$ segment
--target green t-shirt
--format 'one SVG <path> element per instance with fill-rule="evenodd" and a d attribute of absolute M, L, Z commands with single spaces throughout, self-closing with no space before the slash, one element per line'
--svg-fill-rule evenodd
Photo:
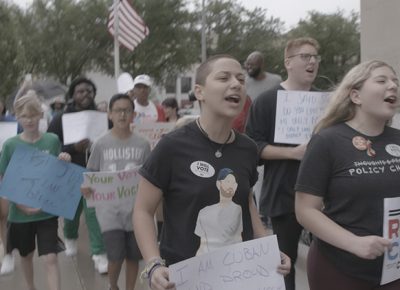
<path fill-rule="evenodd" d="M 4 174 L 14 152 L 17 145 L 20 144 L 28 145 L 38 149 L 43 152 L 56 156 L 60 153 L 61 148 L 61 144 L 56 134 L 50 133 L 44 133 L 40 139 L 34 143 L 29 143 L 24 141 L 20 138 L 20 134 L 14 137 L 7 139 L 3 145 L 3 149 L 2 153 L 0 157 L 0 175 L 4 175 Z M 11 202 L 10 203 L 8 218 L 8 221 L 18 223 L 22 223 L 43 220 L 55 217 L 54 216 L 44 212 L 40 212 L 36 214 L 32 215 L 27 215 L 17 208 L 15 203 Z"/>

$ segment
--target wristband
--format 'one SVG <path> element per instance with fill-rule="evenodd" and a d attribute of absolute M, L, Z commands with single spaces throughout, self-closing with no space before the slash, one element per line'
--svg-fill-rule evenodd
<path fill-rule="evenodd" d="M 155 269 L 162 266 L 165 267 L 166 265 L 165 260 L 164 260 L 160 258 L 155 258 L 157 259 L 152 260 L 149 262 L 148 263 L 142 272 L 140 276 L 141 279 L 149 279 L 149 286 L 151 283 L 151 276 Z"/>

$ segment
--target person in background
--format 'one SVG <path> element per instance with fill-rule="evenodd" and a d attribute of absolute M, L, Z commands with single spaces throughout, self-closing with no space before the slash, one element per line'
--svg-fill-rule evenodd
<path fill-rule="evenodd" d="M 148 141 L 135 133 L 131 132 L 130 127 L 134 117 L 134 103 L 127 94 L 116 94 L 110 100 L 108 116 L 113 125 L 112 129 L 106 134 L 99 138 L 93 145 L 87 167 L 89 171 L 116 171 L 132 169 L 143 164 L 150 152 L 150 145 Z M 107 253 L 108 263 L 108 274 L 110 286 L 110 290 L 118 290 L 118 280 L 123 262 L 126 261 L 126 290 L 134 290 L 137 275 L 139 266 L 139 261 L 142 257 L 135 238 L 132 223 L 132 215 L 133 205 L 116 207 L 115 205 L 104 204 L 104 205 L 96 207 L 96 215 L 100 225 Z M 90 197 L 93 193 L 93 188 L 82 186 L 81 190 L 85 197 Z M 108 158 L 104 158 L 110 151 L 114 150 L 120 152 L 129 152 L 121 155 L 115 155 L 111 154 Z"/>
<path fill-rule="evenodd" d="M 53 98 L 49 105 L 50 105 L 52 119 L 55 115 L 60 114 L 64 111 L 65 105 L 65 101 L 64 96 L 55 96 L 57 97 Z"/>
<path fill-rule="evenodd" d="M 152 82 L 149 76 L 144 74 L 136 76 L 133 82 L 133 89 L 132 93 L 133 95 L 132 99 L 134 100 L 135 106 L 135 110 L 136 116 L 134 122 L 135 124 L 139 124 L 145 122 L 161 122 L 165 121 L 164 111 L 161 106 L 156 105 L 153 101 L 149 100 L 150 91 Z"/>
<path fill-rule="evenodd" d="M 107 101 L 102 101 L 96 104 L 96 110 L 102 112 L 107 112 L 107 105 L 108 107 Z"/>
<path fill-rule="evenodd" d="M 251 107 L 246 127 L 246 132 L 257 144 L 264 167 L 264 176 L 259 205 L 259 211 L 266 226 L 271 218 L 273 231 L 277 236 L 279 245 L 282 251 L 289 255 L 293 265 L 297 261 L 298 245 L 302 229 L 296 218 L 294 210 L 294 188 L 300 163 L 306 148 L 306 144 L 296 145 L 280 144 L 274 142 L 277 95 L 279 90 L 310 91 L 318 71 L 320 59 L 320 55 L 318 55 L 319 45 L 317 41 L 311 38 L 296 38 L 288 41 L 284 53 L 285 57 L 284 64 L 289 77 L 278 86 L 265 92 L 256 98 Z M 291 273 L 285 277 L 286 290 L 295 290 L 295 267 L 292 267 Z"/>
<path fill-rule="evenodd" d="M 372 60 L 361 63 L 350 70 L 331 96 L 329 105 L 324 116 L 316 126 L 300 168 L 296 186 L 296 215 L 300 223 L 316 237 L 312 243 L 308 254 L 307 269 L 310 290 L 394 290 L 400 289 L 400 279 L 384 285 L 380 285 L 384 252 L 392 247 L 392 241 L 383 235 L 384 198 L 400 198 L 400 172 L 392 169 L 399 167 L 400 131 L 388 126 L 399 105 L 399 80 L 393 68 L 381 61 Z M 397 249 L 393 254 L 398 255 Z"/>
<path fill-rule="evenodd" d="M 216 186 L 218 179 L 217 173 L 224 168 L 229 168 L 230 172 L 235 172 L 235 181 L 238 185 L 232 201 L 241 208 L 241 221 L 243 225 L 242 240 L 246 241 L 268 235 L 257 213 L 251 189 L 257 179 L 256 167 L 258 160 L 257 148 L 253 141 L 232 129 L 233 121 L 243 108 L 246 99 L 244 82 L 245 76 L 239 61 L 228 55 L 218 55 L 210 58 L 200 65 L 196 73 L 195 93 L 201 108 L 200 116 L 197 120 L 175 130 L 163 137 L 153 150 L 139 172 L 141 176 L 133 214 L 134 231 L 146 265 L 143 276 L 149 279 L 150 289 L 170 289 L 175 286 L 169 279 L 169 272 L 166 266 L 195 256 L 200 244 L 200 237 L 195 234 L 196 222 L 201 210 L 220 201 L 219 191 Z M 158 246 L 154 221 L 154 214 L 162 199 L 164 203 L 164 223 L 161 236 L 160 246 Z M 290 272 L 290 259 L 282 253 L 282 264 L 278 270 L 282 275 Z M 221 219 L 220 230 L 228 235 L 236 235 L 229 227 L 229 223 L 224 223 Z M 195 165 L 201 162 L 201 166 Z"/>
<path fill-rule="evenodd" d="M 46 269 L 48 287 L 52 290 L 58 290 L 61 288 L 59 268 L 57 254 L 60 250 L 58 238 L 58 218 L 42 211 L 38 208 L 33 208 L 20 204 L 9 202 L 9 212 L 8 219 L 9 223 L 7 245 L 7 252 L 10 253 L 13 249 L 17 249 L 20 253 L 22 270 L 29 290 L 34 290 L 33 263 L 33 257 L 37 242 L 38 255 L 44 260 Z M 7 140 L 4 144 L 0 159 L 0 181 L 6 170 L 8 165 L 15 150 L 18 145 L 28 145 L 53 155 L 58 156 L 60 160 L 70 161 L 70 155 L 64 152 L 60 153 L 61 145 L 59 139 L 55 134 L 47 133 L 43 133 L 39 131 L 39 122 L 43 115 L 41 104 L 35 92 L 30 89 L 26 94 L 21 97 L 14 103 L 14 107 L 17 118 L 23 129 L 22 133 Z"/>
<path fill-rule="evenodd" d="M 85 213 L 85 219 L 89 234 L 90 246 L 92 258 L 94 262 L 95 269 L 101 274 L 107 273 L 108 263 L 105 253 L 105 249 L 99 225 L 96 216 L 94 208 L 87 208 L 86 202 L 82 197 L 73 220 L 64 219 L 64 236 L 67 256 L 73 256 L 77 254 L 77 243 L 80 218 L 82 211 Z M 79 112 L 85 110 L 96 110 L 94 99 L 96 95 L 96 86 L 92 81 L 84 77 L 80 77 L 72 81 L 67 92 L 66 100 L 71 102 L 67 107 L 64 113 Z M 90 139 L 85 139 L 81 141 L 73 144 L 63 146 L 63 151 L 68 152 L 72 158 L 72 162 L 83 167 L 86 167 L 87 158 L 90 146 Z M 63 137 L 62 114 L 55 116 L 49 126 L 48 131 L 56 134 L 63 144 Z"/>
<path fill-rule="evenodd" d="M 176 122 L 179 118 L 180 117 L 178 113 L 179 107 L 176 98 L 171 97 L 163 100 L 162 105 L 163 110 L 164 112 L 165 118 L 167 122 Z"/>
<path fill-rule="evenodd" d="M 246 79 L 246 91 L 252 102 L 262 93 L 273 88 L 277 86 L 282 82 L 282 78 L 278 75 L 265 71 L 264 64 L 264 57 L 262 53 L 258 51 L 253 51 L 247 58 L 244 66 L 247 72 Z"/>

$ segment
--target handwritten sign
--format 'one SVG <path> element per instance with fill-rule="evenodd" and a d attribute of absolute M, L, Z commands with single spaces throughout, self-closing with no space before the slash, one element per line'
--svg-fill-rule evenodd
<path fill-rule="evenodd" d="M 400 115 L 398 112 L 397 115 L 396 113 L 392 119 L 391 126 L 392 127 L 398 129 L 400 129 Z"/>
<path fill-rule="evenodd" d="M 169 276 L 171 281 L 175 283 L 177 290 L 190 290 L 194 289 L 205 290 L 241 290 L 246 289 L 253 290 L 284 290 L 285 286 L 283 276 L 277 273 L 277 268 L 280 263 L 280 254 L 276 236 L 274 235 L 229 246 L 209 253 L 180 262 L 169 267 Z"/>
<path fill-rule="evenodd" d="M 80 112 L 63 114 L 62 118 L 63 134 L 64 145 L 72 144 L 80 141 L 87 138 L 93 141 L 103 134 L 108 130 L 108 124 L 107 113 L 103 112 L 86 110 Z"/>
<path fill-rule="evenodd" d="M 151 149 L 153 149 L 159 141 L 163 135 L 168 133 L 169 132 L 173 129 L 175 125 L 174 123 L 164 122 L 146 122 L 139 124 L 135 125 L 135 131 L 137 132 L 146 138 L 150 143 Z"/>
<path fill-rule="evenodd" d="M 1 152 L 3 144 L 6 140 L 17 135 L 17 126 L 18 126 L 17 122 L 0 122 L 0 152 Z"/>
<path fill-rule="evenodd" d="M 91 198 L 86 199 L 88 207 L 94 207 L 105 204 L 116 206 L 119 208 L 123 208 L 127 207 L 127 211 L 131 211 L 134 203 L 138 188 L 139 178 L 138 168 L 133 168 L 135 169 L 111 172 L 84 172 L 84 182 L 83 186 L 92 188 L 94 192 Z"/>
<path fill-rule="evenodd" d="M 383 237 L 387 238 L 392 240 L 392 248 L 385 251 L 383 264 L 381 281 L 381 285 L 389 283 L 398 279 L 400 279 L 400 197 L 395 198 L 384 198 L 384 206 Z"/>
<path fill-rule="evenodd" d="M 293 91 L 278 90 L 277 101 L 275 127 L 275 134 L 274 139 L 276 143 L 295 144 L 302 144 L 308 142 L 311 136 L 313 128 L 323 113 L 329 100 L 329 93 L 325 92 Z"/>
<path fill-rule="evenodd" d="M 42 152 L 35 148 L 25 145 L 18 145 L 15 150 L 8 165 L 0 187 L 0 195 L 16 203 L 36 208 L 40 208 L 45 212 L 70 219 L 73 219 L 79 202 L 81 197 L 80 188 L 82 181 L 82 173 L 85 169 L 74 164 L 59 160 L 55 157 L 49 154 Z"/>

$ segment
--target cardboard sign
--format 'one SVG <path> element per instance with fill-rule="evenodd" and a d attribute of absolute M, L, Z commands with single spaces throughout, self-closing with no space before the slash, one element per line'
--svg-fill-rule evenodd
<path fill-rule="evenodd" d="M 150 143 L 151 149 L 153 149 L 157 144 L 163 135 L 167 134 L 169 132 L 173 129 L 175 125 L 174 123 L 164 122 L 156 122 L 158 123 L 150 122 L 146 122 L 139 124 L 135 125 L 135 131 L 145 137 Z"/>
<path fill-rule="evenodd" d="M 400 197 L 395 198 L 384 198 L 384 208 L 383 231 L 383 237 L 387 238 L 392 240 L 392 248 L 385 251 L 383 264 L 381 281 L 381 285 L 389 283 L 398 279 L 400 279 Z"/>
<path fill-rule="evenodd" d="M 94 192 L 91 198 L 86 199 L 88 207 L 94 207 L 105 204 L 115 206 L 119 208 L 129 207 L 126 209 L 131 212 L 138 189 L 139 178 L 138 167 L 133 169 L 111 172 L 84 172 L 84 187 L 90 187 Z"/>
<path fill-rule="evenodd" d="M 42 152 L 35 148 L 25 145 L 18 145 L 15 150 L 9 163 L 0 186 L 0 195 L 16 203 L 35 208 L 40 208 L 45 212 L 70 219 L 73 219 L 81 197 L 80 186 L 82 182 L 82 174 L 85 169 L 74 164 L 59 160 L 55 156 Z"/>
<path fill-rule="evenodd" d="M 63 135 L 64 145 L 76 143 L 82 140 L 87 138 L 91 140 L 92 142 L 105 133 L 108 129 L 108 124 L 107 113 L 96 111 L 86 110 L 81 112 L 71 113 L 67 113 L 63 114 L 62 119 Z"/>
<path fill-rule="evenodd" d="M 17 135 L 17 131 L 18 123 L 16 122 L 0 122 L 0 152 L 2 151 L 2 147 L 4 142 L 8 139 Z"/>
<path fill-rule="evenodd" d="M 196 257 L 191 258 L 173 265 L 169 266 L 169 275 L 170 281 L 175 282 L 177 290 L 190 290 L 194 289 L 205 290 L 240 290 L 247 289 L 262 290 L 266 289 L 273 290 L 285 290 L 285 286 L 283 276 L 277 273 L 277 268 L 280 263 L 280 255 L 276 235 L 266 237 L 233 245 Z"/>
<path fill-rule="evenodd" d="M 274 140 L 276 143 L 293 144 L 303 144 L 309 141 L 314 127 L 319 119 L 322 115 L 328 103 L 329 99 L 330 93 L 324 92 L 296 91 L 291 91 L 279 90 L 277 96 L 277 101 L 275 127 L 275 133 Z"/>

